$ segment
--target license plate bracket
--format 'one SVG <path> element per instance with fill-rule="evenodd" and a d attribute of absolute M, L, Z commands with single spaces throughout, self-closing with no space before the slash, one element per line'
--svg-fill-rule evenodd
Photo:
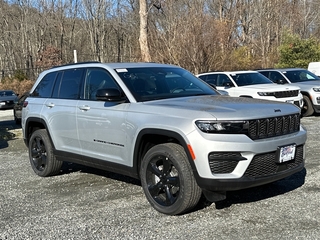
<path fill-rule="evenodd" d="M 297 144 L 289 144 L 291 145 L 279 146 L 277 150 L 277 154 L 276 159 L 277 163 L 282 163 L 290 161 L 295 159 L 296 145 Z"/>

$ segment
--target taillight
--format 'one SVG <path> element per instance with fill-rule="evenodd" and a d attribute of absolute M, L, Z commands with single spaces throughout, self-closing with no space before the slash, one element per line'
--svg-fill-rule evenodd
<path fill-rule="evenodd" d="M 24 109 L 28 104 L 28 101 L 24 101 L 23 104 Z"/>

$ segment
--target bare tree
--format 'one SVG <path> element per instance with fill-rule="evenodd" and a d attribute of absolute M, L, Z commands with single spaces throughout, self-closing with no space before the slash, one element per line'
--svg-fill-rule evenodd
<path fill-rule="evenodd" d="M 140 20 L 140 31 L 139 42 L 141 51 L 141 55 L 142 61 L 149 62 L 151 61 L 151 59 L 148 42 L 148 9 L 147 0 L 139 0 L 140 8 L 139 12 Z"/>

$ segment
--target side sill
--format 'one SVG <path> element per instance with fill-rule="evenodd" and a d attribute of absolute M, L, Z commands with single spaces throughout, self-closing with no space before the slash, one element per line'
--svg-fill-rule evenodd
<path fill-rule="evenodd" d="M 134 168 L 125 166 L 111 162 L 94 158 L 92 158 L 80 155 L 62 151 L 54 150 L 54 154 L 56 155 L 57 160 L 62 161 L 80 164 L 86 166 L 95 168 L 107 171 L 124 175 L 137 179 L 139 179 L 139 175 L 135 170 L 134 172 Z"/>

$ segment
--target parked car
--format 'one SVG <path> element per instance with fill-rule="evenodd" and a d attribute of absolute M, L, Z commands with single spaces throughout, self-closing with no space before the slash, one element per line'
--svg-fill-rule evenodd
<path fill-rule="evenodd" d="M 261 74 L 256 71 L 231 71 L 227 72 L 211 72 L 199 74 L 196 76 L 208 83 L 216 86 L 217 90 L 222 91 L 222 90 L 228 92 L 229 96 L 240 97 L 247 97 L 261 99 L 278 101 L 292 103 L 296 105 L 301 108 L 303 104 L 303 98 L 300 92 L 300 88 L 295 86 L 280 86 L 274 83 L 270 80 Z"/>
<path fill-rule="evenodd" d="M 59 173 L 64 160 L 123 174 L 140 179 L 143 190 L 151 206 L 162 213 L 173 215 L 184 213 L 196 206 L 202 194 L 210 201 L 215 202 L 226 198 L 226 191 L 238 190 L 277 181 L 304 169 L 306 131 L 300 124 L 300 110 L 292 104 L 254 99 L 223 96 L 207 84 L 186 70 L 174 65 L 151 63 L 79 63 L 52 68 L 40 74 L 24 104 L 22 112 L 22 127 L 23 137 L 29 152 L 29 158 L 32 169 L 39 176 L 46 177 Z"/>
<path fill-rule="evenodd" d="M 303 117 L 311 116 L 315 113 L 313 112 L 320 113 L 320 78 L 311 72 L 305 69 L 301 68 L 287 68 L 285 69 L 266 69 L 258 70 L 260 73 L 267 77 L 275 83 L 281 84 L 287 86 L 291 85 L 292 86 L 296 86 L 300 88 L 302 93 L 304 102 L 302 112 Z"/>
<path fill-rule="evenodd" d="M 10 90 L 0 90 L 0 109 L 12 109 L 14 107 L 14 103 L 17 99 L 18 96 L 16 95 L 14 91 Z"/>
<path fill-rule="evenodd" d="M 23 106 L 24 102 L 28 95 L 28 93 L 25 93 L 22 95 L 18 97 L 20 98 L 16 99 L 13 109 L 14 121 L 15 119 L 16 124 L 20 124 L 21 123 L 22 111 Z"/>

